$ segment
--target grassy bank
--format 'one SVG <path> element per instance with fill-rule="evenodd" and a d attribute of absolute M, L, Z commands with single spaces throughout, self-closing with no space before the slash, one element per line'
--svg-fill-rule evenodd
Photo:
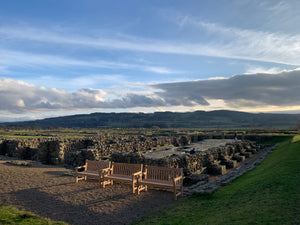
<path fill-rule="evenodd" d="M 53 222 L 48 219 L 44 218 L 41 217 L 32 213 L 16 209 L 15 207 L 10 206 L 6 206 L 2 204 L 0 204 L 0 224 L 6 224 L 31 225 L 66 225 L 66 223 L 60 222 Z"/>
<path fill-rule="evenodd" d="M 209 195 L 194 196 L 176 202 L 173 206 L 169 207 L 162 211 L 144 217 L 141 222 L 136 224 L 235 224 L 300 224 L 300 145 L 299 136 L 292 141 L 291 138 L 281 143 L 279 147 L 273 152 L 268 157 L 264 162 L 253 170 L 242 176 L 229 185 Z"/>

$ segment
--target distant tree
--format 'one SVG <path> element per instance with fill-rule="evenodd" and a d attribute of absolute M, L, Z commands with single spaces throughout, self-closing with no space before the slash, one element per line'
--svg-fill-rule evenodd
<path fill-rule="evenodd" d="M 300 118 L 297 122 L 297 127 L 300 131 Z"/>

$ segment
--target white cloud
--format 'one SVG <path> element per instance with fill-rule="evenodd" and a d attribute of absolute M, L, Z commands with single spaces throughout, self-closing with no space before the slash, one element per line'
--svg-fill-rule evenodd
<path fill-rule="evenodd" d="M 117 39 L 120 37 L 113 37 L 105 38 L 93 35 L 80 36 L 69 33 L 63 33 L 55 31 L 46 31 L 42 29 L 15 27 L 10 28 L 4 27 L 0 32 L 2 36 L 30 41 L 44 42 L 57 45 L 70 45 L 78 47 L 86 47 L 94 49 L 106 49 L 132 51 L 137 51 L 168 54 L 178 54 L 189 55 L 208 56 L 249 60 L 279 63 L 291 65 L 299 65 L 300 57 L 300 36 L 251 30 L 240 29 L 233 27 L 226 27 L 219 24 L 205 22 L 192 17 L 185 17 L 178 22 L 182 26 L 189 25 L 210 35 L 212 41 L 206 42 L 191 43 L 175 41 L 167 41 L 126 36 L 121 39 Z M 76 60 L 70 60 L 66 59 L 61 62 L 67 64 L 87 65 L 89 63 Z M 115 63 L 97 62 L 105 66 L 115 66 Z M 126 64 L 117 64 L 120 67 L 126 67 L 131 66 Z M 158 69 L 156 71 L 165 71 Z"/>
<path fill-rule="evenodd" d="M 66 57 L 58 55 L 40 54 L 29 53 L 17 51 L 8 50 L 4 49 L 0 49 L 0 71 L 5 69 L 6 73 L 9 69 L 8 68 L 13 66 L 20 67 L 34 67 L 32 66 L 49 67 L 53 66 L 60 67 L 70 67 L 68 66 L 77 67 L 90 67 L 97 68 L 120 69 L 136 69 L 142 71 L 148 71 L 160 74 L 181 73 L 183 72 L 179 71 L 172 70 L 168 68 L 156 66 L 143 65 L 126 63 L 116 62 L 101 60 L 81 60 L 74 58 Z"/>
<path fill-rule="evenodd" d="M 67 110 L 81 108 L 97 108 L 104 100 L 105 92 L 101 90 L 87 89 L 82 89 L 77 91 L 73 93 L 69 93 L 62 90 L 58 90 L 54 88 L 49 89 L 41 88 L 28 84 L 24 82 L 10 79 L 0 79 L 0 101 L 1 105 L 0 107 L 0 111 L 4 112 L 21 113 L 39 110 L 49 110 L 62 109 Z"/>
<path fill-rule="evenodd" d="M 113 109 L 122 108 L 145 107 L 158 106 L 165 105 L 164 101 L 160 98 L 150 93 L 133 93 L 129 91 L 120 95 L 116 95 L 111 91 L 109 94 L 102 90 L 89 88 L 81 89 L 71 93 L 53 88 L 48 89 L 29 84 L 25 82 L 11 79 L 0 79 L 0 111 L 3 113 L 24 113 L 40 111 L 69 110 L 107 109 L 109 108 Z"/>
<path fill-rule="evenodd" d="M 278 73 L 282 71 L 283 70 L 277 67 L 267 68 L 266 68 L 258 66 L 249 66 L 246 71 L 245 74 L 250 74 L 263 73 L 274 74 Z"/>

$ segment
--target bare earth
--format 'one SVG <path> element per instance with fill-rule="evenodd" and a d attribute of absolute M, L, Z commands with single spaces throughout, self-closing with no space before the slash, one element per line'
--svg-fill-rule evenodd
<path fill-rule="evenodd" d="M 151 190 L 147 192 L 142 192 L 141 195 L 133 194 L 129 185 L 123 184 L 116 184 L 113 186 L 108 186 L 104 189 L 98 187 L 96 181 L 81 181 L 76 185 L 74 176 L 69 176 L 70 170 L 60 167 L 44 165 L 35 162 L 31 167 L 10 164 L 5 160 L 0 160 L 0 203 L 16 206 L 18 208 L 33 212 L 41 216 L 49 218 L 55 221 L 64 221 L 70 224 L 127 224 L 138 220 L 144 215 L 151 211 L 158 210 L 174 202 L 172 193 L 168 192 Z"/>

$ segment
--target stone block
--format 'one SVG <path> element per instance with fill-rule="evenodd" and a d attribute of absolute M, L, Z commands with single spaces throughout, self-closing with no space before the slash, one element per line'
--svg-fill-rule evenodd
<path fill-rule="evenodd" d="M 224 175 L 226 172 L 226 166 L 222 165 L 213 164 L 207 167 L 207 173 L 211 175 Z"/>
<path fill-rule="evenodd" d="M 237 161 L 238 162 L 244 162 L 245 160 L 245 156 L 244 155 L 236 154 L 232 157 L 232 159 Z"/>

